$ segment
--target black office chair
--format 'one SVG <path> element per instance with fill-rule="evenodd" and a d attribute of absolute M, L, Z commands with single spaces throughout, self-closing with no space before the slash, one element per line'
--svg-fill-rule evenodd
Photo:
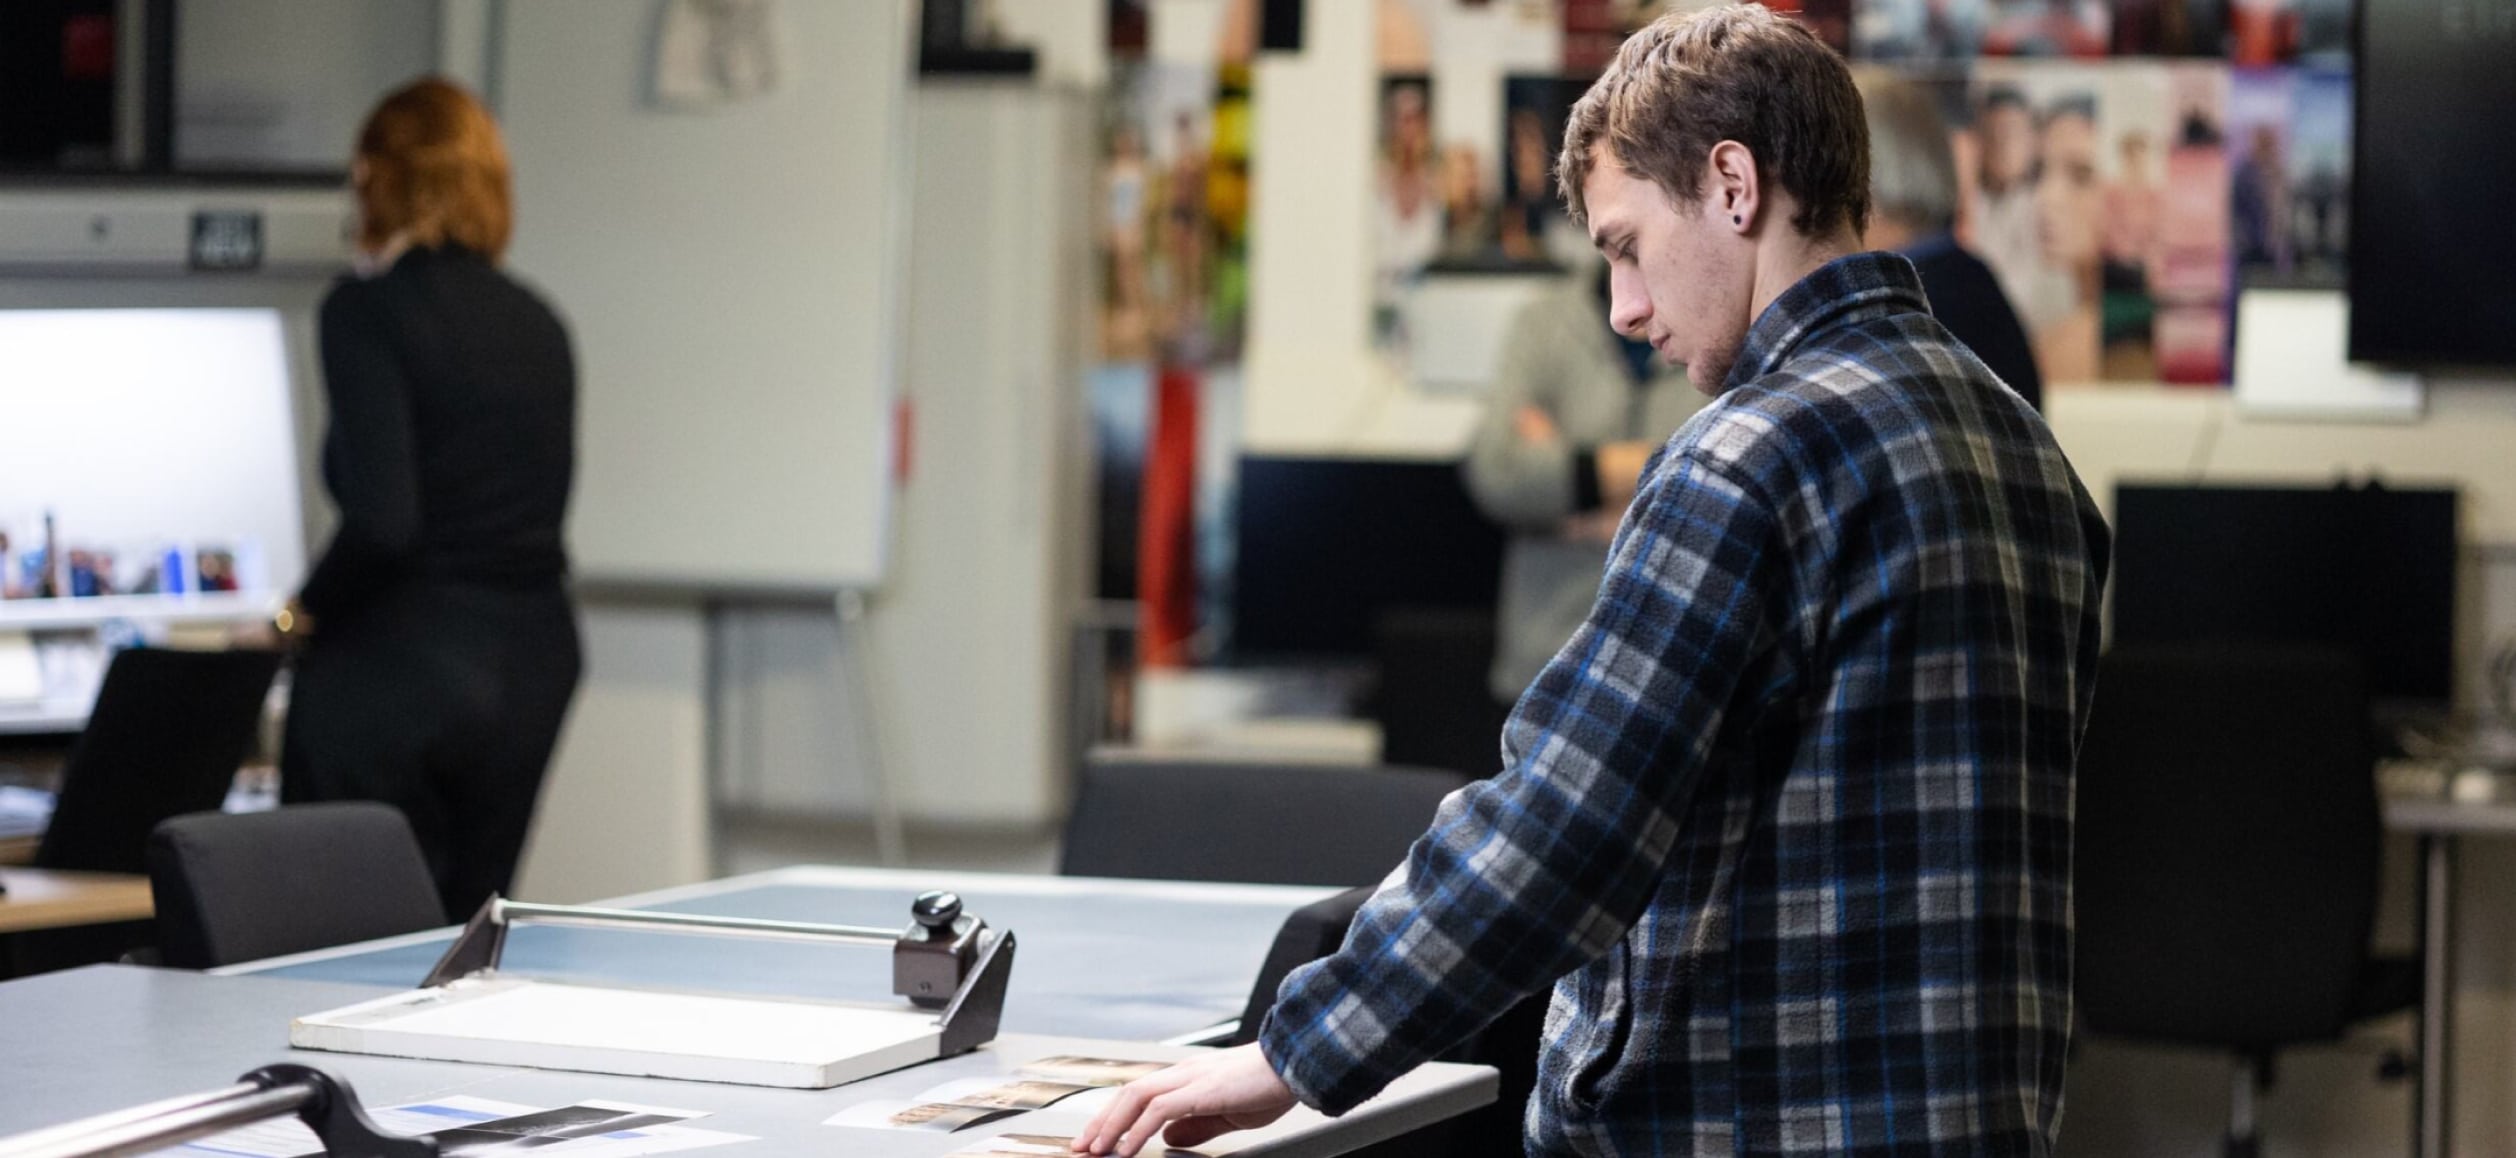
<path fill-rule="evenodd" d="M 154 830 L 147 851 L 162 965 L 202 969 L 433 928 L 446 923 L 432 876 L 407 820 L 393 807 L 364 801 L 287 806 L 270 812 L 238 814 L 204 812 L 168 819 Z"/>
<path fill-rule="evenodd" d="M 2372 771 L 2367 692 L 2357 662 L 2342 653 L 2307 645 L 2120 646 L 2104 660 L 2079 765 L 2077 816 L 2077 1004 L 2085 1026 L 2096 1033 L 2228 1051 L 2237 1057 L 2226 1151 L 2233 1158 L 2255 1155 L 2254 1100 L 2270 1086 L 2274 1054 L 2288 1046 L 2337 1040 L 2352 1024 L 2417 1004 L 2420 975 L 2415 961 L 2372 957 L 2369 941 L 2379 879 L 2380 815 Z"/>
<path fill-rule="evenodd" d="M 1456 774 L 1426 769 L 1188 761 L 1172 762 L 1098 759 L 1087 762 L 1064 834 L 1060 872 L 1065 875 L 1227 882 L 1350 886 L 1378 882 L 1399 864 L 1412 842 L 1427 830 L 1441 799 L 1468 782 Z"/>
<path fill-rule="evenodd" d="M 252 742 L 268 689 L 282 660 L 278 653 L 261 649 L 204 652 L 143 648 L 116 652 L 82 733 L 65 761 L 57 804 L 34 857 L 37 868 L 140 874 L 145 871 L 144 848 L 152 827 L 172 815 L 220 808 Z M 19 934 L 10 948 L 16 973 L 30 974 L 114 959 L 151 941 L 150 924 L 142 921 Z"/>
<path fill-rule="evenodd" d="M 1270 765 L 1211 762 L 1158 763 L 1110 760 L 1088 763 L 1066 835 L 1061 871 L 1067 875 L 1358 886 L 1295 911 L 1281 928 L 1249 994 L 1236 1042 L 1253 1040 L 1286 974 L 1333 951 L 1341 944 L 1357 910 L 1427 829 L 1442 798 L 1469 782 L 1458 774 L 1413 768 Z M 1443 1125 L 1359 1151 L 1359 1158 L 1513 1158 L 1523 1153 L 1520 1117 L 1533 1083 L 1547 995 L 1540 994 L 1515 1007 L 1443 1059 L 1496 1066 L 1503 1073 L 1498 1103 Z"/>

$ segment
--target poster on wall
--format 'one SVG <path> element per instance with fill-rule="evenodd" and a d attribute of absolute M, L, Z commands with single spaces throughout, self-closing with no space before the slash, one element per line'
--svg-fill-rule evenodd
<path fill-rule="evenodd" d="M 1419 73 L 1383 76 L 1378 105 L 1377 161 L 1373 190 L 1373 332 L 1375 343 L 1385 351 L 1403 351 L 1406 341 L 1402 309 L 1404 297 L 1443 248 L 1446 220 L 1431 126 L 1432 78 Z"/>
<path fill-rule="evenodd" d="M 2183 385 L 2220 385 L 2229 380 L 2231 270 L 2228 162 L 2224 130 L 2230 72 L 2220 63 L 2189 62 L 2168 66 L 2172 139 L 2166 155 L 2165 195 L 2160 208 L 2159 237 L 2153 288 L 2158 310 L 2153 326 L 2157 380 Z"/>
<path fill-rule="evenodd" d="M 2229 229 L 2223 122 L 2227 100 L 2227 70 L 2213 63 L 2137 61 L 2076 63 L 1991 60 L 1977 65 L 1970 82 L 1972 125 L 1960 133 L 1965 238 L 1996 274 L 2035 347 L 2039 368 L 2049 384 L 2066 386 L 2104 381 L 2222 383 L 2226 378 Z"/>
<path fill-rule="evenodd" d="M 2228 115 L 2231 239 L 2239 279 L 2248 284 L 2337 287 L 2345 281 L 2352 93 L 2348 74 L 2338 69 L 2239 69 L 2232 75 Z"/>

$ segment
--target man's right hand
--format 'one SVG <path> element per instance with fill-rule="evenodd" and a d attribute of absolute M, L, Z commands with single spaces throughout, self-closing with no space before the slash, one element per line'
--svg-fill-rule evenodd
<path fill-rule="evenodd" d="M 1561 437 L 1559 428 L 1545 410 L 1529 405 L 1522 405 L 1515 412 L 1513 417 L 1515 434 L 1523 443 L 1540 444 L 1557 441 Z"/>

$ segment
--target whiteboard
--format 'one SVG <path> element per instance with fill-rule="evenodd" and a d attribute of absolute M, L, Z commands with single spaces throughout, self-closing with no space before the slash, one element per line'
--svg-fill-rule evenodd
<path fill-rule="evenodd" d="M 549 297 L 570 326 L 578 361 L 580 397 L 578 471 L 568 536 L 576 571 L 584 580 L 716 590 L 872 587 L 883 573 L 891 468 L 910 35 L 906 0 L 776 4 L 776 87 L 755 99 L 694 113 L 656 106 L 649 74 L 664 5 L 598 0 L 537 0 L 499 6 L 488 89 L 506 131 L 514 169 L 516 226 L 509 268 Z"/>

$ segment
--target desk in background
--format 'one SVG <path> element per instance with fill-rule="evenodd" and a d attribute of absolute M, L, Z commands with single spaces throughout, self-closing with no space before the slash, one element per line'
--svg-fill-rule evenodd
<path fill-rule="evenodd" d="M 154 913 L 150 883 L 146 877 L 137 875 L 0 868 L 0 934 L 149 919 Z"/>
<path fill-rule="evenodd" d="M 2423 985 L 2419 1029 L 2420 1078 L 2415 1095 L 2417 1126 L 2414 1158 L 2445 1158 L 2453 1153 L 2451 1141 L 2456 862 L 2460 840 L 2466 837 L 2516 838 L 2516 785 L 2483 772 L 2452 775 L 2434 767 L 2400 764 L 2379 769 L 2386 828 L 2415 835 L 2419 843 L 2419 934 L 2423 960 Z"/>

